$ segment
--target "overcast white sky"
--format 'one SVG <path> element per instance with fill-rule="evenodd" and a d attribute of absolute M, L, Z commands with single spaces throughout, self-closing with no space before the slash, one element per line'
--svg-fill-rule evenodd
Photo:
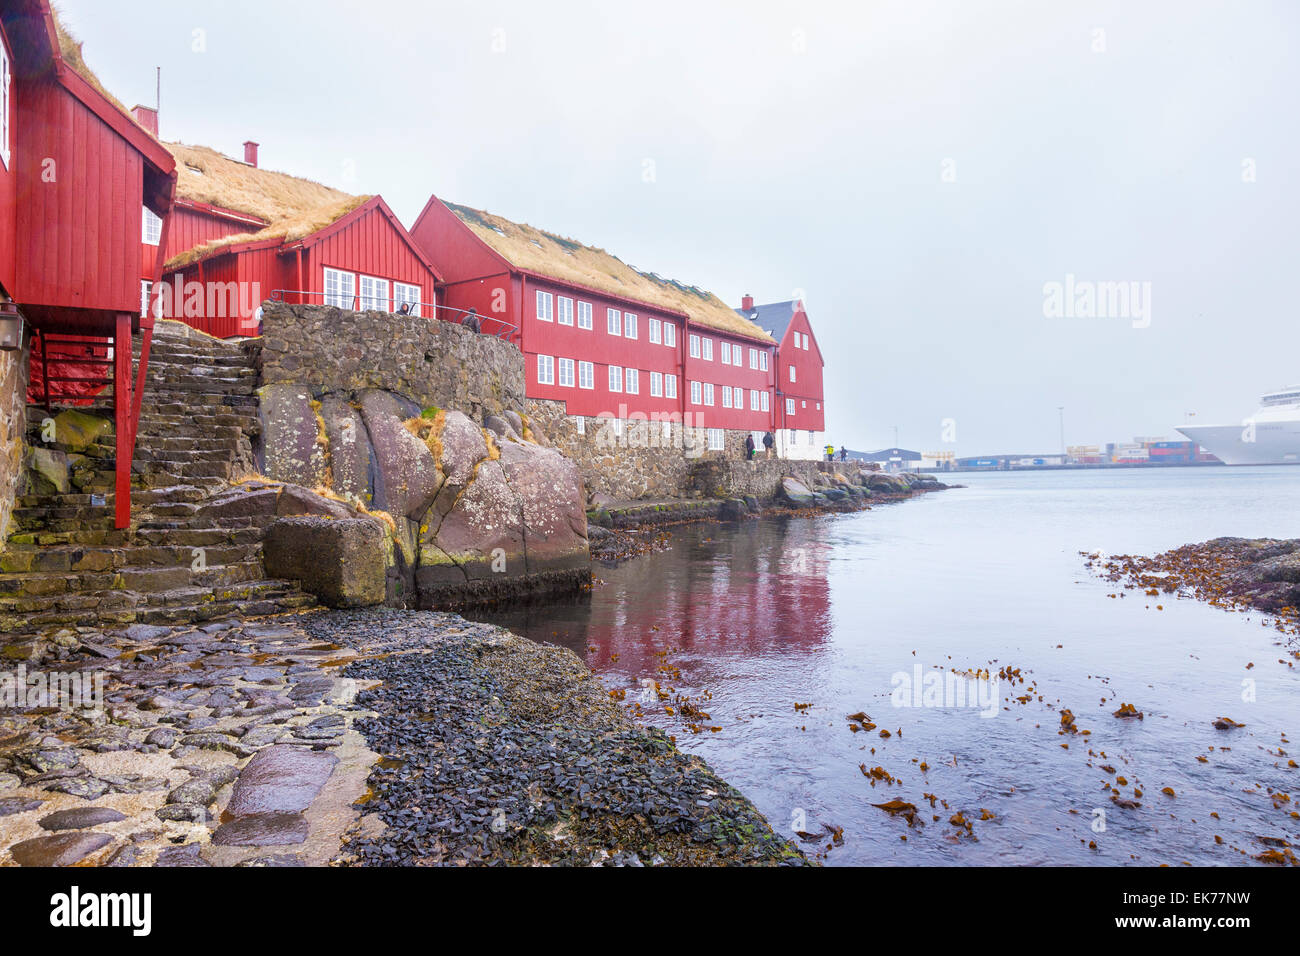
<path fill-rule="evenodd" d="M 425 2 L 322 0 L 61 0 L 59 6 L 105 84 L 127 103 L 154 101 L 154 66 L 162 66 L 162 136 L 241 155 L 245 138 L 260 141 L 262 164 L 360 193 L 381 193 L 409 227 L 431 192 L 603 247 L 636 266 L 707 287 L 734 306 L 746 291 L 761 301 L 785 300 L 802 289 L 826 361 L 829 439 L 862 450 L 900 443 L 967 454 L 1052 451 L 1059 446 L 1057 406 L 1064 405 L 1068 444 L 1175 435 L 1188 410 L 1199 424 L 1241 421 L 1265 389 L 1300 381 L 1295 285 L 1300 209 L 1300 2 L 1244 0 L 809 3 L 805 2 Z M 1151 282 L 1151 319 L 1045 317 L 1043 284 L 1078 280 Z M 943 444 L 941 422 L 955 419 L 957 443 Z"/>

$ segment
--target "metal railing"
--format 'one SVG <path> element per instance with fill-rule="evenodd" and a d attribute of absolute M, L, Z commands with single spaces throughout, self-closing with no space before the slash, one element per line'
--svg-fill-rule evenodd
<path fill-rule="evenodd" d="M 362 307 L 372 301 L 368 297 L 355 294 L 350 297 L 352 311 L 380 311 L 395 314 L 424 316 L 427 308 L 430 317 L 472 327 L 477 323 L 476 332 L 509 341 L 518 333 L 519 329 L 513 324 L 489 315 L 425 302 L 398 302 L 398 308 L 390 309 L 386 307 L 392 299 L 386 299 L 383 307 L 371 309 Z M 286 296 L 299 296 L 297 304 L 303 304 L 304 297 L 323 300 L 324 304 L 337 306 L 338 296 L 322 292 L 276 289 L 269 294 L 270 301 L 287 302 Z"/>

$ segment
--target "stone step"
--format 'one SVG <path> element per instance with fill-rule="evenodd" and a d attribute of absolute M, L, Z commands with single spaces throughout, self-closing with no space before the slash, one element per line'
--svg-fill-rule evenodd
<path fill-rule="evenodd" d="M 256 542 L 241 544 L 224 543 L 195 545 L 184 544 L 134 545 L 111 547 L 89 547 L 69 545 L 39 546 L 28 545 L 12 546 L 0 554 L 0 583 L 5 575 L 44 572 L 66 573 L 75 572 L 107 572 L 129 567 L 189 567 L 200 552 L 208 566 L 221 566 L 259 561 L 261 557 L 261 544 Z"/>
<path fill-rule="evenodd" d="M 168 567 L 128 566 L 101 572 L 73 572 L 41 571 L 0 575 L 0 611 L 38 612 L 58 608 L 62 598 L 119 590 L 147 596 L 193 590 L 226 590 L 236 588 L 244 582 L 262 579 L 264 572 L 260 561 L 245 561 L 224 565 L 210 565 L 201 571 L 193 571 L 189 565 Z"/>

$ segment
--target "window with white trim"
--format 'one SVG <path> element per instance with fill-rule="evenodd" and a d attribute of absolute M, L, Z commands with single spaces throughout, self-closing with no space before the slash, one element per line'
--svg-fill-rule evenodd
<path fill-rule="evenodd" d="M 627 368 L 624 373 L 625 385 L 625 392 L 629 394 L 639 394 L 639 370 L 634 368 Z"/>
<path fill-rule="evenodd" d="M 586 427 L 585 416 L 575 416 L 574 421 L 577 435 L 585 435 L 586 431 Z"/>
<path fill-rule="evenodd" d="M 557 324 L 569 326 L 573 326 L 574 320 L 573 306 L 574 302 L 572 298 L 561 296 L 557 296 Z"/>
<path fill-rule="evenodd" d="M 704 383 L 703 390 L 704 404 L 708 406 L 712 406 L 715 404 L 714 399 L 714 385 L 711 383 Z"/>
<path fill-rule="evenodd" d="M 553 310 L 554 306 L 553 297 L 551 293 L 538 290 L 536 293 L 536 301 L 535 316 L 540 321 L 553 322 Z"/>
<path fill-rule="evenodd" d="M 761 371 L 768 371 L 769 366 L 768 361 L 768 352 L 766 350 L 759 352 L 760 364 Z"/>
<path fill-rule="evenodd" d="M 665 397 L 671 399 L 677 399 L 677 376 L 674 374 L 667 374 L 665 377 Z"/>
<path fill-rule="evenodd" d="M 324 298 L 326 304 L 338 308 L 352 310 L 355 304 L 355 274 L 326 267 L 324 271 Z"/>
<path fill-rule="evenodd" d="M 660 320 L 652 317 L 648 319 L 648 338 L 650 343 L 659 345 L 662 341 L 661 326 L 662 325 Z"/>
<path fill-rule="evenodd" d="M 579 361 L 578 366 L 579 388 L 590 390 L 594 389 L 594 363 L 589 361 Z"/>
<path fill-rule="evenodd" d="M 665 322 L 663 332 L 663 345 L 675 348 L 676 336 L 676 325 L 670 322 Z"/>
<path fill-rule="evenodd" d="M 622 392 L 622 380 L 623 371 L 622 367 L 611 365 L 609 368 L 609 391 L 614 392 Z"/>
<path fill-rule="evenodd" d="M 359 307 L 363 311 L 382 311 L 387 312 L 389 308 L 389 282 L 383 279 L 362 275 L 360 281 L 361 302 Z"/>
<path fill-rule="evenodd" d="M 663 397 L 663 374 L 655 371 L 650 371 L 650 395 L 653 397 Z"/>
<path fill-rule="evenodd" d="M 161 243 L 162 219 L 146 207 L 142 207 L 142 240 L 144 244 L 156 246 Z"/>
<path fill-rule="evenodd" d="M 721 389 L 721 393 L 722 407 L 728 409 L 732 408 L 732 391 L 730 386 L 723 385 Z"/>
<path fill-rule="evenodd" d="M 748 350 L 749 354 L 749 366 L 751 370 L 757 370 L 759 367 L 758 350 L 751 348 Z"/>
<path fill-rule="evenodd" d="M 764 390 L 761 394 L 761 411 L 766 412 L 770 411 L 770 393 Z"/>
<path fill-rule="evenodd" d="M 574 386 L 575 360 L 570 358 L 560 358 L 558 361 L 558 384 L 563 387 L 567 387 L 571 388 Z"/>
<path fill-rule="evenodd" d="M 637 322 L 637 315 L 630 313 L 624 313 L 623 318 L 624 334 L 627 339 L 637 339 L 638 335 Z"/>
<path fill-rule="evenodd" d="M 711 361 L 713 360 L 713 340 L 707 337 L 702 339 L 701 343 L 702 353 L 702 357 L 704 360 Z"/>
<path fill-rule="evenodd" d="M 691 358 L 699 358 L 701 354 L 700 341 L 700 337 L 692 333 L 689 337 L 689 353 Z"/>
<path fill-rule="evenodd" d="M 141 303 L 140 314 L 143 318 L 148 312 L 150 296 L 152 289 L 152 282 L 145 280 L 141 280 Z M 0 52 L 2 52 L 2 47 L 0 47 Z"/>
<path fill-rule="evenodd" d="M 586 330 L 592 330 L 593 326 L 593 316 L 592 304 L 588 302 L 577 301 L 577 327 Z"/>
<path fill-rule="evenodd" d="M 404 304 L 410 306 L 408 314 L 414 316 L 420 316 L 421 286 L 394 282 L 393 287 L 393 304 L 395 312 L 400 312 Z"/>
<path fill-rule="evenodd" d="M 614 336 L 621 336 L 622 332 L 622 315 L 619 309 L 607 308 L 607 333 Z"/>
<path fill-rule="evenodd" d="M 692 381 L 690 385 L 691 403 L 695 405 L 702 404 L 702 384 L 698 381 Z"/>
<path fill-rule="evenodd" d="M 10 91 L 12 78 L 8 53 L 0 40 L 0 157 L 6 169 L 10 168 L 11 156 L 11 124 L 10 117 L 11 113 L 12 99 Z"/>
<path fill-rule="evenodd" d="M 721 342 L 720 357 L 721 364 L 731 365 L 731 345 L 726 341 Z"/>
<path fill-rule="evenodd" d="M 793 383 L 797 382 L 797 374 L 795 366 L 791 365 L 789 367 L 789 381 Z"/>
<path fill-rule="evenodd" d="M 538 354 L 537 359 L 537 375 L 538 383 L 542 385 L 550 385 L 554 384 L 554 356 Z"/>
<path fill-rule="evenodd" d="M 795 404 L 793 399 L 787 398 L 786 403 L 786 415 L 791 416 L 795 414 Z"/>
<path fill-rule="evenodd" d="M 709 428 L 707 431 L 707 446 L 708 450 L 720 451 L 725 449 L 725 435 L 723 429 L 717 428 Z"/>
<path fill-rule="evenodd" d="M 751 389 L 750 392 L 750 411 L 759 411 L 761 406 L 760 391 Z"/>

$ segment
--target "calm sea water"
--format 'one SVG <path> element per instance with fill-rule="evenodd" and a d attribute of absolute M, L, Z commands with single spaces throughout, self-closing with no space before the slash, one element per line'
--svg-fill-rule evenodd
<path fill-rule="evenodd" d="M 584 602 L 497 615 L 491 618 L 528 637 L 569 646 L 629 702 L 645 700 L 646 721 L 663 727 L 749 796 L 781 832 L 843 827 L 843 842 L 824 856 L 828 864 L 1253 864 L 1263 835 L 1300 843 L 1300 771 L 1288 766 L 1300 741 L 1300 676 L 1260 615 L 1232 614 L 1191 601 L 1124 592 L 1089 575 L 1079 551 L 1148 554 L 1221 535 L 1300 537 L 1300 467 L 958 475 L 967 486 L 852 515 L 675 528 L 670 550 L 600 572 L 602 582 Z M 930 670 L 1019 668 L 1026 684 L 1001 683 L 993 718 L 951 699 L 934 706 L 896 706 L 898 676 Z M 710 715 L 693 734 L 678 707 L 645 689 L 651 679 L 673 696 L 688 696 Z M 918 827 L 873 806 L 895 798 L 919 806 Z M 892 736 L 851 732 L 845 716 L 860 711 Z M 1060 735 L 1059 708 L 1069 708 L 1088 735 Z M 1108 782 L 1129 800 L 1141 789 L 1140 808 L 1122 809 L 1109 800 Z M 901 782 L 872 785 L 859 767 L 881 767 Z M 1134 703 L 1146 719 L 1123 721 L 1110 716 L 1122 701 Z M 1221 714 L 1247 725 L 1225 733 L 1210 725 Z M 948 822 L 959 809 L 973 825 L 973 834 Z"/>

